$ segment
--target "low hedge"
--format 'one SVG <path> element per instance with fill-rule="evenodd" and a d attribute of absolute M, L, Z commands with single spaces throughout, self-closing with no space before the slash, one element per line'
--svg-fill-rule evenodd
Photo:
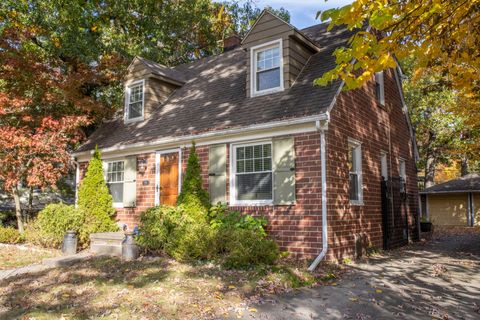
<path fill-rule="evenodd" d="M 25 240 L 24 236 L 18 232 L 18 230 L 12 227 L 0 227 L 0 243 L 13 244 L 23 243 Z"/>
<path fill-rule="evenodd" d="M 26 228 L 26 240 L 34 244 L 50 248 L 59 248 L 62 244 L 65 233 L 69 230 L 73 230 L 77 232 L 78 244 L 80 248 L 84 248 L 88 246 L 90 233 L 113 231 L 117 231 L 118 228 L 114 221 L 110 219 L 108 221 L 100 220 L 94 216 L 87 214 L 85 210 L 77 208 L 71 205 L 65 205 L 66 204 L 50 204 L 40 211 L 36 219 Z"/>
<path fill-rule="evenodd" d="M 264 264 L 271 265 L 275 263 L 279 256 L 279 250 L 277 244 L 272 240 L 268 238 L 265 228 L 267 221 L 263 218 L 257 218 L 237 212 L 229 212 L 225 206 L 213 206 L 209 212 L 182 206 L 173 207 L 169 206 L 159 206 L 147 210 L 141 214 L 139 229 L 140 234 L 137 238 L 137 243 L 149 251 L 167 254 L 178 260 L 215 260 L 221 263 L 227 268 L 248 268 L 252 266 Z"/>

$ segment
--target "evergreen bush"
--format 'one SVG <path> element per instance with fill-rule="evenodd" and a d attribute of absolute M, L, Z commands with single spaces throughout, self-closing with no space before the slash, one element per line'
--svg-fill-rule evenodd
<path fill-rule="evenodd" d="M 60 204 L 50 204 L 40 211 L 36 219 L 27 227 L 26 238 L 28 242 L 50 248 L 59 248 L 62 244 L 65 233 L 69 230 L 73 230 L 80 234 L 85 225 L 84 221 L 85 217 L 82 211 L 77 209 L 73 206 L 59 203 Z M 78 242 L 81 248 L 88 242 L 88 237 L 78 235 Z"/>
<path fill-rule="evenodd" d="M 113 206 L 113 200 L 105 180 L 100 152 L 97 146 L 93 156 L 89 163 L 85 176 L 80 185 L 78 192 L 78 209 L 82 211 L 85 216 L 84 221 L 85 226 L 80 231 L 80 237 L 88 237 L 90 233 L 118 231 L 118 227 L 112 218 L 115 213 Z"/>
<path fill-rule="evenodd" d="M 209 194 L 202 186 L 201 169 L 198 155 L 196 151 L 195 143 L 193 142 L 191 147 L 187 164 L 187 167 L 184 179 L 182 183 L 182 189 L 177 201 L 177 205 L 182 205 L 189 208 L 189 211 L 199 211 L 196 213 L 207 213 L 210 206 Z"/>

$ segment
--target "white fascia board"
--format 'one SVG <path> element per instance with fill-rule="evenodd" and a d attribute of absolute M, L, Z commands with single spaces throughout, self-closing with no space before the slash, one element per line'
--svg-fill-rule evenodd
<path fill-rule="evenodd" d="M 291 134 L 295 134 L 316 131 L 316 121 L 328 120 L 328 113 L 313 116 L 273 122 L 255 125 L 247 126 L 240 128 L 221 130 L 194 135 L 164 138 L 149 142 L 136 143 L 127 145 L 116 146 L 100 149 L 103 158 L 117 157 L 126 155 L 130 155 L 154 152 L 161 149 L 180 146 L 185 147 L 189 147 L 194 140 L 197 146 L 208 145 L 212 144 L 237 142 Z M 89 160 L 94 151 L 94 150 L 72 153 L 77 160 L 81 162 Z"/>

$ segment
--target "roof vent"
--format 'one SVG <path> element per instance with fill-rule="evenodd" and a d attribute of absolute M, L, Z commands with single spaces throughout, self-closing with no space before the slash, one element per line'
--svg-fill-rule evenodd
<path fill-rule="evenodd" d="M 232 50 L 237 47 L 240 46 L 242 39 L 236 34 L 231 34 L 231 35 L 225 38 L 223 42 L 224 52 Z"/>

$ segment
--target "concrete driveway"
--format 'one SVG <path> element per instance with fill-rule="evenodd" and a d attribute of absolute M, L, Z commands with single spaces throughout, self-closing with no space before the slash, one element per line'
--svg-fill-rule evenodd
<path fill-rule="evenodd" d="M 364 262 L 350 265 L 347 273 L 334 286 L 323 286 L 300 290 L 294 293 L 278 296 L 267 297 L 264 303 L 250 306 L 258 311 L 244 315 L 244 319 L 392 319 L 480 319 L 480 233 L 444 236 L 430 241 L 426 244 L 418 244 L 369 259 Z"/>

